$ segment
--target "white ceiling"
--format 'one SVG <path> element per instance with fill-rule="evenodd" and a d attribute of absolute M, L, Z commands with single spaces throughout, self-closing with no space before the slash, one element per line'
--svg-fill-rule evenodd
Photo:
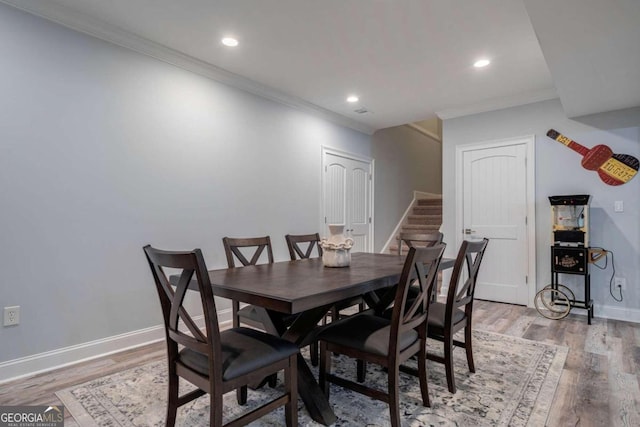
<path fill-rule="evenodd" d="M 439 116 L 445 118 L 558 97 L 570 114 L 586 114 L 640 105 L 640 89 L 628 86 L 640 82 L 640 0 L 631 0 L 353 0 L 0 0 L 57 22 L 137 50 L 250 91 L 317 113 L 365 132 Z M 240 46 L 231 50 L 221 45 L 219 40 L 228 34 L 239 38 Z M 490 67 L 474 70 L 472 63 L 481 57 L 492 59 Z M 359 94 L 360 102 L 355 105 L 344 102 L 347 94 Z M 353 111 L 362 106 L 370 112 L 361 115 Z"/>

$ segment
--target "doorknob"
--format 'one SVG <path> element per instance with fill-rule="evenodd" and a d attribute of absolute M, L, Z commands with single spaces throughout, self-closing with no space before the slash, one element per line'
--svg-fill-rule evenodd
<path fill-rule="evenodd" d="M 468 228 L 466 229 L 464 229 L 464 234 L 473 234 L 477 232 L 474 230 L 472 230 Z"/>

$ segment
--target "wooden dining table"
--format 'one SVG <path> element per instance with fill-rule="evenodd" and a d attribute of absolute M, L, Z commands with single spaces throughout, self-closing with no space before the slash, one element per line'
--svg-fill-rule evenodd
<path fill-rule="evenodd" d="M 208 271 L 214 295 L 254 305 L 267 332 L 277 335 L 297 344 L 301 348 L 310 344 L 314 339 L 316 327 L 334 304 L 342 300 L 362 295 L 370 307 L 381 303 L 378 297 L 381 293 L 372 291 L 393 287 L 399 279 L 406 256 L 374 253 L 352 253 L 350 267 L 336 268 L 323 267 L 321 258 L 314 258 Z M 312 419 L 327 426 L 335 422 L 336 417 L 327 399 L 321 390 L 310 368 L 302 356 L 298 355 L 298 391 Z M 451 268 L 454 264 L 454 259 L 443 259 L 439 269 Z M 293 322 L 283 322 L 284 316 L 297 314 Z M 197 290 L 197 282 L 189 286 Z"/>

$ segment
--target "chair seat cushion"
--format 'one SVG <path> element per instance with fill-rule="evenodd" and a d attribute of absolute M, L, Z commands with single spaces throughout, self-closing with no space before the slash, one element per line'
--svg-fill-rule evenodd
<path fill-rule="evenodd" d="M 340 320 L 329 325 L 322 330 L 318 335 L 319 340 L 337 344 L 343 346 L 380 355 L 386 356 L 388 354 L 391 320 L 368 313 L 361 313 Z M 410 330 L 401 334 L 399 341 L 399 350 L 401 351 L 412 345 L 418 338 L 418 333 L 414 330 Z"/>
<path fill-rule="evenodd" d="M 430 304 L 429 311 L 428 324 L 429 328 L 444 329 L 445 316 L 446 304 L 438 302 Z M 455 309 L 453 312 L 453 323 L 454 325 L 465 319 L 466 315 L 464 311 L 460 309 Z"/>
<path fill-rule="evenodd" d="M 220 332 L 221 339 L 223 380 L 227 381 L 241 376 L 286 358 L 299 351 L 296 344 L 266 333 L 247 328 L 241 327 Z M 209 376 L 208 358 L 205 354 L 186 348 L 180 351 L 179 358 L 184 365 L 205 376 Z"/>

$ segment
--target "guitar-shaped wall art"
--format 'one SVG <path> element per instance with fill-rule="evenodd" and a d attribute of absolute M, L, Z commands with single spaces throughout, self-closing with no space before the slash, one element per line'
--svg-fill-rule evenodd
<path fill-rule="evenodd" d="M 559 142 L 577 152 L 583 156 L 581 163 L 584 168 L 588 170 L 596 171 L 603 182 L 609 185 L 616 186 L 621 185 L 629 181 L 637 174 L 640 163 L 638 159 L 633 156 L 624 154 L 615 154 L 607 145 L 597 145 L 590 149 L 581 145 L 569 138 L 552 129 L 547 132 L 547 136 Z"/>

